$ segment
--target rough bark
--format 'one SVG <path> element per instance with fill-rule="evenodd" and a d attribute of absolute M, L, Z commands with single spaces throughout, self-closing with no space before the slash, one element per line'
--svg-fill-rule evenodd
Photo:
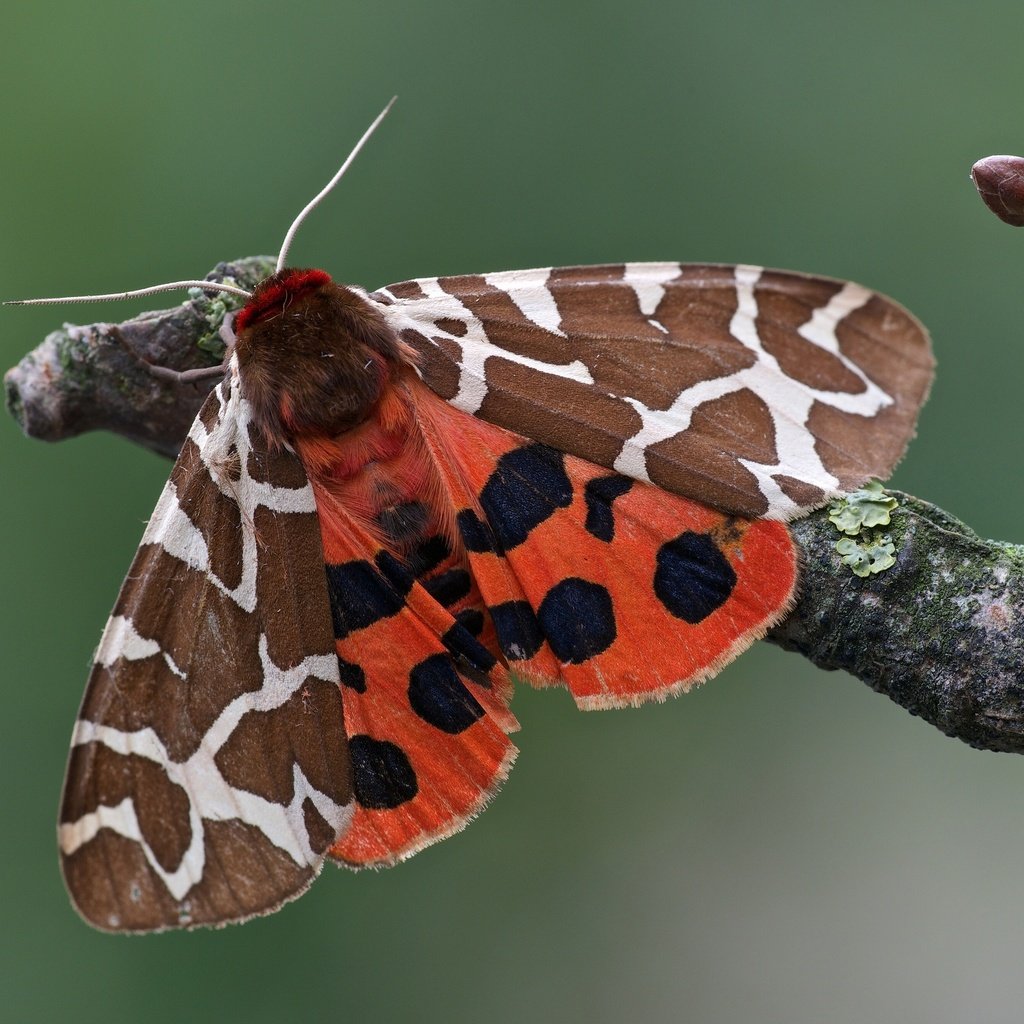
<path fill-rule="evenodd" d="M 183 370 L 219 364 L 225 349 L 218 332 L 226 312 L 238 308 L 240 301 L 221 293 L 195 293 L 176 308 L 141 314 L 116 325 L 102 322 L 84 326 L 66 325 L 52 333 L 5 375 L 6 407 L 28 436 L 52 442 L 98 429 L 112 431 L 168 457 L 175 457 L 196 413 L 216 379 L 178 388 L 150 372 L 151 366 Z M 219 264 L 206 278 L 212 281 L 229 281 L 249 290 L 274 270 L 274 258 L 257 257 Z"/>
<path fill-rule="evenodd" d="M 836 552 L 837 532 L 824 509 L 790 525 L 803 557 L 800 599 L 790 615 L 767 639 L 804 655 L 823 669 L 844 669 L 947 734 L 980 748 L 1024 753 L 1024 631 L 1021 626 L 1024 603 L 1024 546 L 983 540 L 968 527 L 934 505 L 899 492 L 890 492 L 900 501 L 886 530 L 896 547 L 896 564 L 882 573 L 862 579 L 852 574 Z"/>
<path fill-rule="evenodd" d="M 835 548 L 841 537 L 824 508 L 791 526 L 803 560 L 799 602 L 787 618 L 766 639 L 805 656 L 824 669 L 844 669 L 951 736 L 983 749 L 1024 752 L 1024 628 L 1024 547 L 984 540 L 941 509 L 908 495 L 892 492 L 899 502 L 886 529 L 895 547 L 895 565 L 865 579 L 854 575 Z M 144 314 L 119 324 L 69 325 L 51 334 L 5 376 L 8 408 L 28 436 L 54 441 L 95 429 L 110 430 L 173 458 L 213 381 L 197 385 L 175 385 L 152 375 L 150 364 L 181 370 L 218 364 L 223 351 L 217 333 L 225 312 L 236 304 L 222 295 L 196 294 L 174 309 Z M 218 265 L 208 279 L 232 280 L 249 289 L 272 270 L 273 260 L 261 256 Z"/>

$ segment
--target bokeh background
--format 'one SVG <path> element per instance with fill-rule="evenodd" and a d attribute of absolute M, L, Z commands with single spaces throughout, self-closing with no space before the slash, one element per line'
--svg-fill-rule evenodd
<path fill-rule="evenodd" d="M 1019 3 L 775 2 L 416 2 L 70 3 L 9 4 L 0 29 L 0 292 L 4 297 L 114 290 L 205 273 L 217 260 L 275 250 L 286 226 L 393 92 L 401 101 L 343 186 L 300 233 L 293 257 L 369 287 L 413 276 L 631 259 L 757 262 L 854 279 L 896 296 L 931 326 L 939 358 L 939 380 L 896 484 L 937 502 L 989 537 L 1021 536 L 1021 271 L 1024 237 L 985 212 L 966 177 L 974 158 L 1024 148 L 1020 43 L 1024 12 Z M 1019 1021 L 1024 992 L 1024 760 L 968 750 L 846 676 L 820 672 L 801 659 L 761 644 L 700 692 L 661 707 L 581 715 L 562 692 L 518 694 L 521 758 L 499 799 L 463 833 L 389 872 L 350 874 L 330 868 L 307 896 L 276 916 L 224 931 L 121 940 L 91 932 L 69 909 L 56 866 L 54 821 L 68 738 L 91 653 L 169 464 L 118 439 L 93 435 L 51 447 L 24 439 L 7 419 L 1 422 L 2 703 L 0 707 L 0 1020 L 29 1021 L 485 1021 L 906 1022 Z M 10 366 L 62 320 L 120 319 L 132 311 L 118 306 L 0 312 L 0 357 Z"/>

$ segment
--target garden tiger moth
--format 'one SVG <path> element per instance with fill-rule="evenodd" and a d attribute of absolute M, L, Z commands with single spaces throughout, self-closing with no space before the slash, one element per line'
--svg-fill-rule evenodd
<path fill-rule="evenodd" d="M 73 901 L 86 920 L 105 931 L 148 931 L 237 921 L 274 910 L 306 889 L 328 857 L 351 866 L 390 864 L 461 828 L 493 793 L 513 763 L 511 680 L 564 685 L 583 709 L 634 705 L 685 690 L 716 672 L 787 613 L 797 582 L 797 556 L 784 522 L 893 467 L 909 441 L 932 374 L 926 331 L 898 304 L 854 284 L 754 267 L 641 263 L 418 279 L 371 292 L 335 283 L 324 271 L 283 267 L 297 225 L 346 170 L 378 119 L 325 190 L 298 217 L 284 240 L 276 272 L 245 299 L 225 373 L 194 422 L 148 527 L 99 646 L 72 742 L 59 828 L 63 869 Z"/>

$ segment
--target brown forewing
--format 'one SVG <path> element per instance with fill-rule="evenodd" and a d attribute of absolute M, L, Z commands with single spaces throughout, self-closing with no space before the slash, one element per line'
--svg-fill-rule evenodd
<path fill-rule="evenodd" d="M 309 489 L 297 459 L 287 450 L 268 452 L 250 435 L 238 400 L 226 383 L 211 396 L 188 440 L 121 591 L 88 684 L 68 768 L 61 812 L 62 868 L 75 905 L 89 922 L 105 930 L 144 931 L 238 920 L 274 909 L 306 888 L 350 815 L 351 779 L 318 524 L 301 491 Z M 189 537 L 205 548 L 206 560 L 181 548 Z M 209 442 L 220 430 L 234 434 L 218 447 Z M 249 587 L 239 581 L 255 569 L 255 579 Z"/>
<path fill-rule="evenodd" d="M 819 277 L 740 266 L 668 264 L 626 264 L 427 279 L 391 286 L 380 293 L 382 314 L 418 352 L 423 380 L 458 407 L 562 450 L 733 513 L 789 519 L 872 476 L 887 477 L 905 450 L 930 384 L 933 364 L 927 332 L 895 302 L 855 285 Z"/>

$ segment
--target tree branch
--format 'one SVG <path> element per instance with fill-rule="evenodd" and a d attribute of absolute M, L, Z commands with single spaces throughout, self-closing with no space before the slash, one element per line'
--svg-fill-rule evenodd
<path fill-rule="evenodd" d="M 54 442 L 93 430 L 110 430 L 170 458 L 175 457 L 202 402 L 216 383 L 216 377 L 188 386 L 173 386 L 153 372 L 154 367 L 183 371 L 215 366 L 223 359 L 224 345 L 218 333 L 225 314 L 239 307 L 241 301 L 221 293 L 196 291 L 186 302 L 172 309 L 141 314 L 119 324 L 98 323 L 82 327 L 68 324 L 55 331 L 5 375 L 6 407 L 28 436 Z M 274 270 L 274 257 L 257 257 L 219 264 L 206 278 L 212 281 L 229 281 L 249 290 Z"/>
<path fill-rule="evenodd" d="M 947 513 L 919 499 L 896 493 L 899 502 L 886 529 L 894 544 L 896 561 L 887 571 L 864 578 L 856 577 L 835 549 L 840 535 L 824 509 L 790 525 L 803 562 L 798 604 L 767 639 L 828 669 L 844 669 L 951 736 L 983 749 L 1024 752 L 1024 547 L 982 540 Z M 174 457 L 213 381 L 179 386 L 157 378 L 149 367 L 154 364 L 180 370 L 216 365 L 223 353 L 217 333 L 225 313 L 237 304 L 230 298 L 197 294 L 175 309 L 144 314 L 117 325 L 66 326 L 50 335 L 5 376 L 8 408 L 27 435 L 53 441 L 96 429 L 111 430 L 164 455 Z M 220 264 L 207 279 L 233 281 L 249 289 L 273 270 L 273 259 L 261 257 Z"/>
<path fill-rule="evenodd" d="M 947 734 L 983 749 L 1024 753 L 1024 547 L 981 539 L 968 527 L 934 505 L 898 492 L 891 492 L 900 502 L 887 529 L 896 549 L 896 563 L 884 572 L 861 580 L 842 564 L 834 546 L 839 536 L 824 509 L 790 525 L 803 557 L 799 601 L 789 616 L 767 638 L 785 648 L 802 653 L 822 669 L 844 669 Z"/>

